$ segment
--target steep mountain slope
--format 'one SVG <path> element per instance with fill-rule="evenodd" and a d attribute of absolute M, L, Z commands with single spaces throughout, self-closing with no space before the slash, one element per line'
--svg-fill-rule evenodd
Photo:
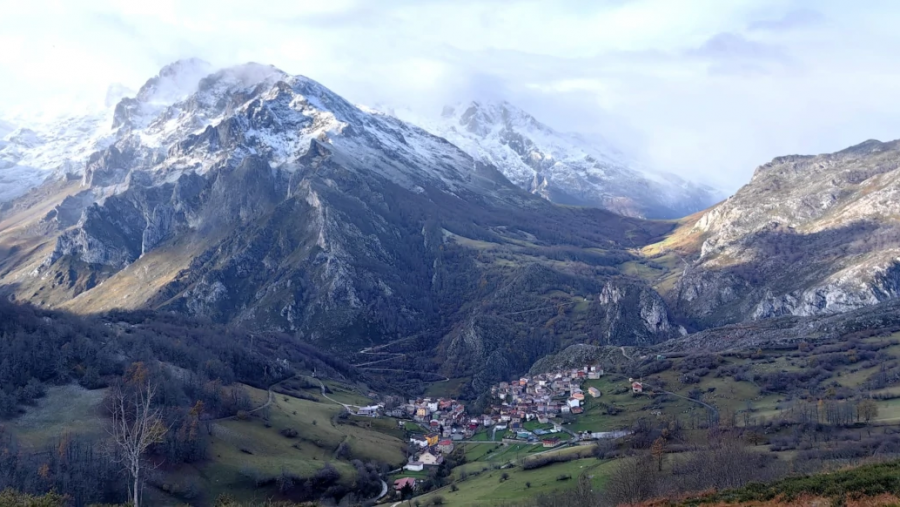
<path fill-rule="evenodd" d="M 682 252 L 694 258 L 668 295 L 680 312 L 706 326 L 786 315 L 814 315 L 848 311 L 900 296 L 900 142 L 869 141 L 830 155 L 780 157 L 757 169 L 750 183 L 677 234 L 687 248 Z"/>
<path fill-rule="evenodd" d="M 443 139 L 394 118 L 362 111 L 316 82 L 266 66 L 249 64 L 215 72 L 201 79 L 191 93 L 165 107 L 145 98 L 162 89 L 157 78 L 115 107 L 110 145 L 88 156 L 79 179 L 52 180 L 15 202 L 0 220 L 0 279 L 10 296 L 85 313 L 125 307 L 161 309 L 254 327 L 289 331 L 321 345 L 349 352 L 385 346 L 390 358 L 361 354 L 380 369 L 405 375 L 441 370 L 446 374 L 506 375 L 527 368 L 535 359 L 566 342 L 587 340 L 599 343 L 654 343 L 678 334 L 661 299 L 640 280 L 621 275 L 617 266 L 635 258 L 629 249 L 652 243 L 672 226 L 632 219 L 600 210 L 557 207 L 514 186 L 493 167 L 476 160 Z"/>
<path fill-rule="evenodd" d="M 446 138 L 476 159 L 495 166 L 516 185 L 555 203 L 599 207 L 625 215 L 652 218 L 678 218 L 706 208 L 720 200 L 718 193 L 711 188 L 691 183 L 670 174 L 642 172 L 634 169 L 625 156 L 612 147 L 590 142 L 581 136 L 558 132 L 540 122 L 524 111 L 505 102 L 473 102 L 445 108 L 439 119 L 424 118 L 403 110 L 392 110 L 393 114 L 419 125 L 434 134 Z"/>

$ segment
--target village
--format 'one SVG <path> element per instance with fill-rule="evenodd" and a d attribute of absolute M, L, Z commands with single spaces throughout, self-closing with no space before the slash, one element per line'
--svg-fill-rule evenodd
<path fill-rule="evenodd" d="M 357 415 L 377 417 L 381 414 L 398 419 L 399 426 L 410 428 L 410 455 L 404 470 L 411 472 L 419 472 L 442 465 L 445 456 L 453 452 L 459 444 L 496 441 L 509 444 L 530 443 L 548 449 L 585 440 L 619 438 L 628 432 L 572 432 L 563 427 L 563 420 L 584 413 L 586 400 L 603 396 L 595 386 L 583 389 L 585 381 L 600 379 L 605 373 L 600 365 L 588 365 L 583 367 L 523 377 L 491 386 L 490 392 L 493 403 L 480 415 L 468 414 L 462 401 L 445 398 L 429 398 L 411 399 L 388 408 L 383 404 L 360 408 Z M 404 477 L 395 484 L 395 489 L 414 485 L 414 481 Z M 643 393 L 643 383 L 631 379 L 632 393 Z"/>

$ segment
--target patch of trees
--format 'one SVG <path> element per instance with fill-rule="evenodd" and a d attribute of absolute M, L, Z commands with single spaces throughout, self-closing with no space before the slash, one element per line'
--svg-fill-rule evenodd
<path fill-rule="evenodd" d="M 79 317 L 62 312 L 41 310 L 31 306 L 0 300 L 0 418 L 16 415 L 19 405 L 27 405 L 44 395 L 46 385 L 63 384 L 75 381 L 90 389 L 105 387 L 119 378 L 131 363 L 142 362 L 148 365 L 161 361 L 171 367 L 167 374 L 160 373 L 161 399 L 166 405 L 190 408 L 198 399 L 203 401 L 207 412 L 218 415 L 234 410 L 244 402 L 234 397 L 240 395 L 227 387 L 239 382 L 262 388 L 291 375 L 293 368 L 302 367 L 352 377 L 357 376 L 350 367 L 332 354 L 325 354 L 291 336 L 274 333 L 253 333 L 213 324 L 207 321 L 151 312 L 115 312 L 99 317 Z"/>
<path fill-rule="evenodd" d="M 693 355 L 685 357 L 681 360 L 675 369 L 681 372 L 688 372 L 702 370 L 706 370 L 707 374 L 710 370 L 714 370 L 726 362 L 722 356 L 706 355 Z"/>
<path fill-rule="evenodd" d="M 796 371 L 789 372 L 785 371 L 766 373 L 757 373 L 750 379 L 759 385 L 760 389 L 764 392 L 786 393 L 798 390 L 806 389 L 815 391 L 819 384 L 830 378 L 832 373 L 820 367 L 811 367 Z"/>
<path fill-rule="evenodd" d="M 254 406 L 242 384 L 265 387 L 293 374 L 293 366 L 315 369 L 325 374 L 355 376 L 344 362 L 285 335 L 250 333 L 189 318 L 145 312 L 118 312 L 98 317 L 77 317 L 61 312 L 47 311 L 3 301 L 0 310 L 0 417 L 15 417 L 21 406 L 43 396 L 47 385 L 77 382 L 88 388 L 110 387 L 102 406 L 113 426 L 127 433 L 141 426 L 137 408 L 144 406 L 143 412 L 152 415 L 151 431 L 140 445 L 130 449 L 127 436 L 117 440 L 114 452 L 104 443 L 64 436 L 47 451 L 25 454 L 8 434 L 0 439 L 0 491 L 6 486 L 28 494 L 40 494 L 52 489 L 73 498 L 76 505 L 124 501 L 126 493 L 122 479 L 123 464 L 128 462 L 135 485 L 154 478 L 145 474 L 144 460 L 171 465 L 204 461 L 214 419 L 249 412 Z M 322 474 L 290 483 L 306 496 L 327 493 L 340 499 L 348 492 L 326 469 Z M 365 466 L 359 485 L 368 491 L 374 467 Z M 180 495 L 185 498 L 199 492 L 189 487 Z"/>
<path fill-rule="evenodd" d="M 532 470 L 558 463 L 563 463 L 585 458 L 594 455 L 594 450 L 587 450 L 583 452 L 559 454 L 544 455 L 525 460 L 522 465 L 522 470 Z"/>
<path fill-rule="evenodd" d="M 127 497 L 126 481 L 122 480 L 121 469 L 99 442 L 82 437 L 63 435 L 47 442 L 35 452 L 25 452 L 14 437 L 0 428 L 0 491 L 9 488 L 28 495 L 42 495 L 52 490 L 67 495 L 75 505 L 82 505 L 124 502 Z M 1 503 L 0 505 L 19 505 Z"/>

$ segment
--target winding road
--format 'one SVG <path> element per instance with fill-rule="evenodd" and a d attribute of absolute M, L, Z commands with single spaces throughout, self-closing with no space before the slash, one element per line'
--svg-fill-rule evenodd
<path fill-rule="evenodd" d="M 352 407 L 357 409 L 361 408 L 360 406 L 347 404 L 338 401 L 332 398 L 326 394 L 326 387 L 320 379 L 316 378 L 320 385 L 321 391 L 322 396 L 332 402 L 338 404 L 342 406 L 349 411 L 350 407 Z"/>
<path fill-rule="evenodd" d="M 261 405 L 246 412 L 250 414 L 260 411 L 272 405 L 275 401 L 275 394 L 273 389 L 280 384 L 297 377 L 296 376 L 284 379 L 283 379 L 269 386 L 267 390 L 267 401 Z M 209 420 L 209 422 L 217 422 L 237 418 L 236 414 L 232 415 Z"/>
<path fill-rule="evenodd" d="M 667 391 L 660 391 L 666 394 L 670 395 L 693 402 L 701 405 L 709 409 L 714 415 L 717 420 L 719 416 L 718 410 L 713 406 L 699 400 L 691 398 L 671 392 Z"/>
<path fill-rule="evenodd" d="M 388 484 L 383 480 L 381 480 L 382 485 L 382 489 L 381 493 L 371 501 L 376 502 L 380 500 L 386 496 L 388 492 Z"/>

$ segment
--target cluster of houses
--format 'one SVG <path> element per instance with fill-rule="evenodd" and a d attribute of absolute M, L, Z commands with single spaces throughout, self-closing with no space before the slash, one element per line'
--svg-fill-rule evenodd
<path fill-rule="evenodd" d="M 510 430 L 517 430 L 527 421 L 536 420 L 541 423 L 548 423 L 553 418 L 561 414 L 579 414 L 583 412 L 583 404 L 587 396 L 594 398 L 602 397 L 602 393 L 596 387 L 589 387 L 586 391 L 582 389 L 585 380 L 598 379 L 604 374 L 603 368 L 595 364 L 581 368 L 523 377 L 509 382 L 503 382 L 491 388 L 492 397 L 501 401 L 491 407 L 491 420 L 493 425 L 508 425 Z"/>
<path fill-rule="evenodd" d="M 472 420 L 467 417 L 464 404 L 456 400 L 441 398 L 425 398 L 411 401 L 391 411 L 390 416 L 411 418 L 427 431 L 423 434 L 415 434 L 410 437 L 410 443 L 417 447 L 417 452 L 411 456 L 408 463 L 404 468 L 411 471 L 420 471 L 427 467 L 442 465 L 444 455 L 452 453 L 455 447 L 454 442 L 472 437 L 479 426 L 479 420 Z"/>
<path fill-rule="evenodd" d="M 464 404 L 455 399 L 435 398 L 424 398 L 416 400 L 410 400 L 405 404 L 390 411 L 388 415 L 395 417 L 414 420 L 428 432 L 447 439 L 461 440 L 472 436 L 478 425 L 472 427 L 467 417 Z"/>
<path fill-rule="evenodd" d="M 595 387 L 583 388 L 586 380 L 600 379 L 604 374 L 603 368 L 597 365 L 589 365 L 585 367 L 524 377 L 492 386 L 491 395 L 496 402 L 481 416 L 468 416 L 462 403 L 452 399 L 426 398 L 400 403 L 394 408 L 383 411 L 386 415 L 400 419 L 399 424 L 406 425 L 405 420 L 412 419 L 425 429 L 425 433 L 412 435 L 409 440 L 415 449 L 404 469 L 415 472 L 442 465 L 445 455 L 453 452 L 457 441 L 471 439 L 480 428 L 515 434 L 515 439 L 541 443 L 545 448 L 553 448 L 563 443 L 554 433 L 565 431 L 556 418 L 562 414 L 579 414 L 584 412 L 583 404 L 587 397 L 600 398 L 603 394 Z M 620 438 L 630 433 L 629 431 L 571 433 L 574 440 L 605 439 Z M 398 491 L 406 487 L 414 488 L 418 485 L 413 477 L 395 480 L 394 488 Z M 539 429 L 527 430 L 523 424 L 529 421 L 553 425 L 553 429 Z M 629 379 L 633 393 L 641 393 L 644 385 L 636 379 Z"/>

